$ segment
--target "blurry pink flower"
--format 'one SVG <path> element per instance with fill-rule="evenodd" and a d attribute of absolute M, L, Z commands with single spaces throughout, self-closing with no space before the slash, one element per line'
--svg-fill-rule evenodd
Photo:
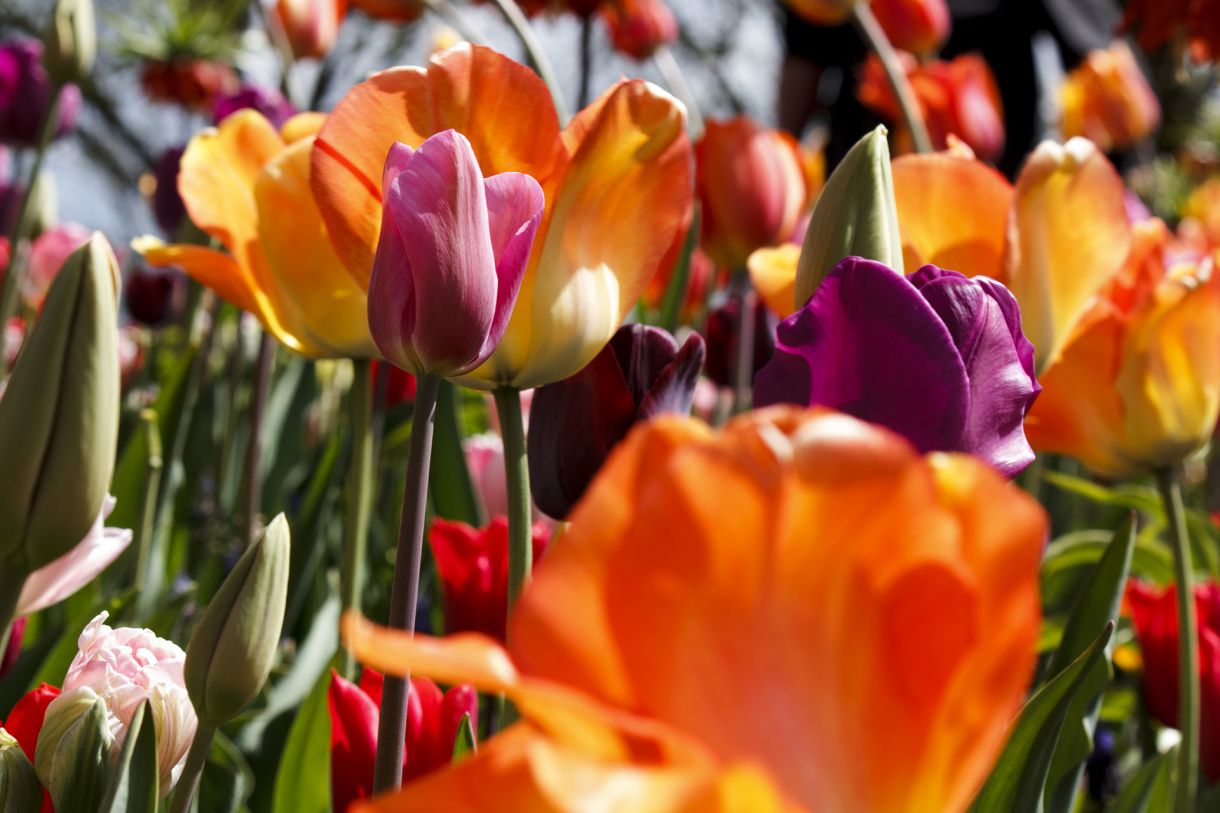
<path fill-rule="evenodd" d="M 502 439 L 498 434 L 488 432 L 465 438 L 462 445 L 475 491 L 483 506 L 485 516 L 489 518 L 507 514 L 507 490 L 504 465 L 504 453 Z"/>
<path fill-rule="evenodd" d="M 90 238 L 92 231 L 77 224 L 65 223 L 56 226 L 42 233 L 31 243 L 25 287 L 23 295 L 29 306 L 35 310 L 39 309 L 53 280 L 68 256 Z"/>
<path fill-rule="evenodd" d="M 25 325 L 24 320 L 18 317 L 12 317 L 4 327 L 6 333 L 5 354 L 5 369 L 11 369 L 22 346 L 25 336 Z M 0 393 L 4 392 L 0 388 Z"/>
<path fill-rule="evenodd" d="M 79 651 L 69 667 L 60 695 L 47 707 L 47 721 L 53 719 L 58 707 L 69 708 L 83 696 L 95 695 L 106 703 L 109 730 L 112 736 L 111 755 L 115 756 L 122 745 L 133 714 L 145 699 L 149 699 L 157 736 L 158 762 L 162 794 L 168 793 L 180 775 L 197 726 L 196 714 L 185 689 L 183 674 L 186 653 L 174 643 L 156 636 L 151 630 L 134 628 L 111 628 L 104 623 L 109 614 L 103 611 L 89 623 L 78 639 Z"/>
<path fill-rule="evenodd" d="M 120 360 L 121 381 L 124 388 L 128 387 L 144 365 L 145 357 L 145 346 L 144 331 L 140 326 L 131 324 L 120 327 L 118 335 L 118 344 Z"/>
<path fill-rule="evenodd" d="M 103 527 L 104 519 L 113 511 L 116 500 L 109 496 L 104 503 L 102 512 L 87 536 L 72 550 L 29 575 L 18 600 L 16 616 L 27 615 L 60 602 L 69 597 L 91 581 L 116 559 L 134 538 L 131 530 Z"/>

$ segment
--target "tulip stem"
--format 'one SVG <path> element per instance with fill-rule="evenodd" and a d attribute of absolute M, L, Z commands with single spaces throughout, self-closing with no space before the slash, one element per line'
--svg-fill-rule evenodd
<path fill-rule="evenodd" d="M 8 373 L 6 326 L 15 313 L 21 282 L 21 265 L 18 261 L 21 240 L 26 230 L 30 204 L 47 148 L 57 128 L 62 94 L 61 87 L 57 86 L 40 127 L 35 155 L 27 176 L 27 182 L 21 195 L 19 207 L 8 236 L 9 257 L 0 292 L 0 380 Z"/>
<path fill-rule="evenodd" d="M 699 107 L 697 99 L 672 51 L 668 46 L 662 45 L 656 51 L 653 56 L 654 63 L 669 87 L 685 106 L 687 114 L 689 135 L 692 141 L 699 140 L 705 129 L 704 120 Z"/>
<path fill-rule="evenodd" d="M 439 378 L 422 372 L 416 376 L 417 385 L 404 493 L 391 595 L 388 626 L 392 629 L 414 632 L 427 503 L 428 483 Z M 374 770 L 373 792 L 380 793 L 401 787 L 407 712 L 409 677 L 386 675 L 383 686 Z"/>
<path fill-rule="evenodd" d="M 510 387 L 495 390 L 495 399 L 503 440 L 508 506 L 508 608 L 510 612 L 528 581 L 532 566 L 532 545 L 531 522 L 532 506 L 523 416 L 519 391 Z"/>
<path fill-rule="evenodd" d="M 535 34 L 527 18 L 515 0 L 493 0 L 512 27 L 525 48 L 534 68 L 547 86 L 551 94 L 554 106 L 561 125 L 566 124 L 569 116 L 554 70 Z"/>
<path fill-rule="evenodd" d="M 367 540 L 373 488 L 373 452 L 371 363 L 366 359 L 353 360 L 354 374 L 348 398 L 352 435 L 352 441 L 348 480 L 348 503 L 346 509 L 343 569 L 341 585 L 341 602 L 344 612 L 360 612 L 360 596 L 364 580 Z M 350 679 L 354 679 L 354 660 L 350 652 L 344 649 L 340 671 Z"/>
<path fill-rule="evenodd" d="M 872 11 L 868 3 L 858 2 L 853 5 L 853 19 L 860 34 L 879 59 L 887 80 L 897 99 L 903 119 L 912 138 L 916 152 L 924 153 L 933 151 L 931 140 L 915 94 L 898 55 Z"/>
<path fill-rule="evenodd" d="M 750 408 L 755 349 L 756 319 L 756 296 L 747 273 L 739 270 L 736 281 L 739 306 L 737 340 L 733 355 L 733 392 L 732 415 L 740 414 Z"/>
<path fill-rule="evenodd" d="M 257 522 L 261 504 L 261 440 L 263 420 L 270 387 L 275 355 L 276 341 L 270 334 L 262 331 L 249 410 L 249 432 L 243 468 L 243 484 L 244 488 L 242 514 L 244 525 L 243 541 L 246 548 L 252 545 L 257 535 Z"/>
<path fill-rule="evenodd" d="M 1179 476 L 1175 466 L 1157 471 L 1157 481 L 1168 522 L 1169 538 L 1174 558 L 1179 625 L 1179 700 L 1178 719 L 1181 742 L 1178 749 L 1178 773 L 1176 791 L 1176 810 L 1180 813 L 1194 813 L 1198 766 L 1200 689 L 1199 680 L 1196 607 L 1194 602 L 1192 557 Z"/>
<path fill-rule="evenodd" d="M 176 786 L 170 807 L 170 813 L 188 813 L 195 795 L 217 728 L 213 725 L 200 720 L 185 763 L 183 771 Z"/>

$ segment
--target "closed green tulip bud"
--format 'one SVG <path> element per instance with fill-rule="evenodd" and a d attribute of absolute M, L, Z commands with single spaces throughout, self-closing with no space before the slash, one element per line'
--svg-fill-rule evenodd
<path fill-rule="evenodd" d="M 278 514 L 261 536 L 241 557 L 203 613 L 186 650 L 185 679 L 187 689 L 200 721 L 215 726 L 231 720 L 255 699 L 266 681 L 274 660 L 284 618 L 289 574 L 290 536 L 287 522 L 283 514 Z"/>
<path fill-rule="evenodd" d="M 50 794 L 57 811 L 87 811 L 94 808 L 105 792 L 108 780 L 109 751 L 114 740 L 109 728 L 105 701 L 88 687 L 81 687 L 56 698 L 48 707 L 35 750 L 35 770 L 38 778 Z"/>
<path fill-rule="evenodd" d="M 856 256 L 880 262 L 903 273 L 903 256 L 885 127 L 879 126 L 854 145 L 828 179 L 814 206 L 801 250 L 795 286 L 795 308 L 803 307 L 829 272 L 845 257 Z"/>
<path fill-rule="evenodd" d="M 0 727 L 0 799 L 4 800 L 4 810 L 8 813 L 38 813 L 42 804 L 42 787 L 38 780 L 33 767 L 15 738 Z"/>
<path fill-rule="evenodd" d="M 91 71 L 96 55 L 97 39 L 92 0 L 57 0 L 44 40 L 43 64 L 48 74 L 59 86 L 77 81 Z"/>
<path fill-rule="evenodd" d="M 109 244 L 97 233 L 69 256 L 51 286 L 43 310 L 25 344 L 0 402 L 0 458 L 5 464 L 4 488 L 0 489 L 0 571 L 26 574 L 62 556 L 83 540 L 100 516 L 113 471 L 117 441 L 120 388 L 117 316 L 118 266 Z"/>

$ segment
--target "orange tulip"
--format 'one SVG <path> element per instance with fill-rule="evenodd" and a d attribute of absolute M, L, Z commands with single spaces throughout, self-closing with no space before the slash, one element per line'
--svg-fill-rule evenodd
<path fill-rule="evenodd" d="M 154 266 L 176 266 L 238 308 L 255 314 L 271 334 L 287 347 L 306 356 L 368 358 L 378 355 L 368 331 L 366 296 L 345 271 L 332 247 L 310 189 L 310 154 L 322 116 L 304 113 L 287 121 L 280 133 L 258 112 L 243 109 L 192 138 L 183 156 L 178 181 L 179 191 L 192 221 L 226 248 L 228 253 L 193 245 L 166 245 L 153 237 L 140 238 L 132 244 Z"/>
<path fill-rule="evenodd" d="M 1202 238 L 1201 242 L 1213 250 L 1220 249 L 1220 176 L 1213 176 L 1196 187 L 1191 193 L 1183 205 L 1181 213 L 1184 219 L 1190 221 Z"/>
<path fill-rule="evenodd" d="M 1163 222 L 1154 219 L 1137 224 L 1127 262 L 1108 282 L 1082 318 L 1058 360 L 1039 378 L 1045 388 L 1027 418 L 1026 433 L 1035 450 L 1073 455 L 1095 473 L 1116 478 L 1132 476 L 1177 463 L 1201 448 L 1212 435 L 1220 410 L 1220 282 L 1210 260 L 1165 265 L 1171 237 Z"/>
<path fill-rule="evenodd" d="M 956 136 L 986 161 L 998 158 L 1004 146 L 1004 128 L 998 88 L 986 61 L 974 54 L 966 54 L 949 61 L 940 60 L 919 64 L 908 54 L 902 54 L 904 67 L 932 140 L 938 150 L 949 146 L 949 136 Z M 903 128 L 897 100 L 890 88 L 879 60 L 873 54 L 863 67 L 857 92 L 860 101 L 897 126 L 899 143 L 909 145 L 911 136 Z"/>
<path fill-rule="evenodd" d="M 1082 63 L 1066 77 L 1061 89 L 1063 116 L 1062 129 L 1064 137 L 1085 136 L 1106 151 L 1128 147 L 1150 136 L 1160 123 L 1160 104 L 1126 42 L 1117 41 L 1108 48 L 1091 51 Z"/>
<path fill-rule="evenodd" d="M 451 127 L 468 138 L 485 176 L 511 170 L 530 174 L 542 184 L 547 204 L 508 328 L 490 359 L 460 380 L 470 386 L 527 388 L 559 380 L 581 369 L 608 341 L 653 275 L 671 265 L 685 234 L 691 205 L 690 148 L 680 103 L 641 79 L 620 81 L 561 130 L 548 90 L 531 70 L 488 48 L 463 44 L 433 57 L 427 68 L 395 68 L 376 74 L 351 90 L 325 122 L 313 151 L 313 191 L 339 257 L 360 288 L 367 288 L 381 221 L 381 177 L 389 147 L 397 140 L 415 148 L 429 136 Z"/>
<path fill-rule="evenodd" d="M 829 25 L 841 23 L 848 19 L 856 3 L 865 0 L 785 0 L 786 5 L 797 14 L 812 23 L 820 25 Z"/>
<path fill-rule="evenodd" d="M 482 745 L 478 757 L 358 809 L 369 811 L 726 811 L 961 811 L 987 775 L 1030 680 L 1039 625 L 1038 565 L 1047 525 L 1040 506 L 977 460 L 958 455 L 919 456 L 898 436 L 835 412 L 776 407 L 739 417 L 718 434 L 691 419 L 664 418 L 638 428 L 612 456 L 571 516 L 571 528 L 556 541 L 510 617 L 508 651 L 481 635 L 436 639 L 382 630 L 350 617 L 345 626 L 349 644 L 364 662 L 401 674 L 408 672 L 509 694 L 527 722 Z"/>
<path fill-rule="evenodd" d="M 296 59 L 323 57 L 332 49 L 337 39 L 340 26 L 347 10 L 347 0 L 277 0 L 275 14 Z"/>
<path fill-rule="evenodd" d="M 349 0 L 351 5 L 368 16 L 378 19 L 395 22 L 408 22 L 416 20 L 423 15 L 425 8 L 420 0 Z"/>
<path fill-rule="evenodd" d="M 898 49 L 919 55 L 931 54 L 938 50 L 950 33 L 950 15 L 946 0 L 871 0 L 871 9 L 892 45 Z"/>
<path fill-rule="evenodd" d="M 762 127 L 750 118 L 742 116 L 728 121 L 707 120 L 704 136 L 695 146 L 698 194 L 701 205 L 702 241 L 704 249 L 719 266 L 736 269 L 744 266 L 751 252 L 761 247 L 778 245 L 790 237 L 807 200 L 804 165 L 797 143 L 788 133 Z"/>

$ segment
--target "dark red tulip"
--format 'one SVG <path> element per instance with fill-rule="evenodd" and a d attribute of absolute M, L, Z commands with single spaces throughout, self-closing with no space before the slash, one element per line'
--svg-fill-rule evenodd
<path fill-rule="evenodd" d="M 128 312 L 134 320 L 150 327 L 156 327 L 174 319 L 180 314 L 185 303 L 186 287 L 186 277 L 178 271 L 148 268 L 138 268 L 129 272 L 123 289 L 124 299 Z"/>
<path fill-rule="evenodd" d="M 177 182 L 181 159 L 185 151 L 185 147 L 172 147 L 163 152 L 152 169 L 155 185 L 151 200 L 154 216 L 160 228 L 166 235 L 171 236 L 176 234 L 186 215 L 185 205 L 178 191 Z"/>
<path fill-rule="evenodd" d="M 739 297 L 731 296 L 723 304 L 709 312 L 704 329 L 706 341 L 706 361 L 705 374 L 720 387 L 732 387 L 734 383 L 734 367 L 737 352 L 741 309 Z M 750 373 L 751 379 L 770 360 L 775 348 L 775 336 L 777 319 L 760 299 L 755 306 L 755 333 L 753 345 L 753 361 Z"/>

